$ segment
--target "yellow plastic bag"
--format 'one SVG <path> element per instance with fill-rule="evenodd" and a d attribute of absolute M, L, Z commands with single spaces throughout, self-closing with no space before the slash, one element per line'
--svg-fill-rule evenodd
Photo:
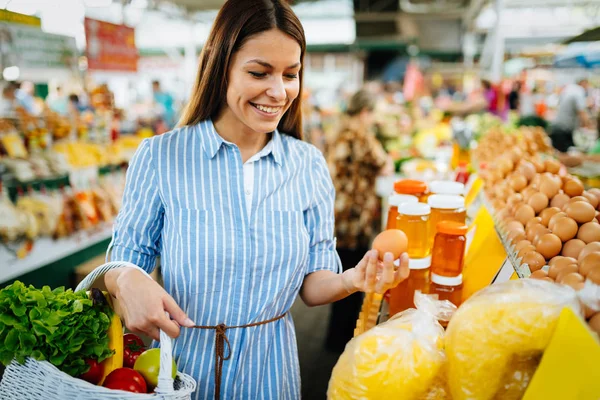
<path fill-rule="evenodd" d="M 580 313 L 580 307 L 575 291 L 568 287 L 540 280 L 520 279 L 490 286 L 478 292 L 463 304 L 453 316 L 446 332 L 445 342 L 448 361 L 448 381 L 453 400 L 513 400 L 521 399 L 545 349 L 553 334 L 562 309 L 568 306 Z"/>
<path fill-rule="evenodd" d="M 410 309 L 396 315 L 388 321 L 375 327 L 351 340 L 333 370 L 328 390 L 328 398 L 332 400 L 361 399 L 388 399 L 417 400 L 424 397 L 436 379 L 445 360 L 443 349 L 443 340 L 444 330 L 437 320 L 448 320 L 456 308 L 451 302 L 437 300 L 433 297 L 416 292 L 415 297 L 416 309 Z"/>

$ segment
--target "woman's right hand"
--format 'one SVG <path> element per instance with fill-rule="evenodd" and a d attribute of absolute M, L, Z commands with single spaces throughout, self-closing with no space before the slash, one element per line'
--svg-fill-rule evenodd
<path fill-rule="evenodd" d="M 195 324 L 177 304 L 173 298 L 155 281 L 137 269 L 125 267 L 108 271 L 105 276 L 105 281 L 107 288 L 113 299 L 115 310 L 123 320 L 127 328 L 132 332 L 146 335 L 159 341 L 159 329 L 163 331 L 173 338 L 179 337 L 180 331 L 180 326 L 193 327 Z M 170 314 L 172 321 L 166 314 Z"/>

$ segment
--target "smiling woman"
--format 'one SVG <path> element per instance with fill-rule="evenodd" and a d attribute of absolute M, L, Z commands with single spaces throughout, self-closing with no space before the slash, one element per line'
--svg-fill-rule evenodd
<path fill-rule="evenodd" d="M 130 330 L 157 338 L 159 329 L 176 338 L 173 351 L 179 370 L 199 380 L 195 398 L 252 399 L 300 399 L 300 376 L 294 324 L 288 311 L 299 295 L 308 306 L 332 303 L 358 291 L 384 292 L 399 283 L 408 274 L 408 261 L 405 254 L 399 269 L 395 270 L 391 253 L 379 261 L 376 253 L 368 253 L 357 265 L 341 274 L 333 236 L 335 191 L 327 165 L 320 151 L 301 140 L 302 65 L 305 47 L 302 25 L 285 0 L 228 0 L 220 11 L 201 55 L 196 83 L 179 129 L 144 141 L 130 163 L 121 211 L 114 225 L 112 260 L 129 262 L 151 272 L 160 254 L 164 289 L 133 267 L 110 271 L 105 278 L 108 290 L 118 301 L 119 312 Z"/>

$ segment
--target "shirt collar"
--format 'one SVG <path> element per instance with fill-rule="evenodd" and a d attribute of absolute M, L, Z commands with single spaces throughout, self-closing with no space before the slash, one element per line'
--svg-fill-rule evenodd
<path fill-rule="evenodd" d="M 199 122 L 198 126 L 199 132 L 202 137 L 202 145 L 205 152 L 209 158 L 213 159 L 221 147 L 226 142 L 216 131 L 211 119 Z M 271 154 L 278 165 L 282 165 L 283 145 L 280 132 L 276 129 L 273 133 L 271 140 L 267 144 L 259 153 L 259 158 Z"/>

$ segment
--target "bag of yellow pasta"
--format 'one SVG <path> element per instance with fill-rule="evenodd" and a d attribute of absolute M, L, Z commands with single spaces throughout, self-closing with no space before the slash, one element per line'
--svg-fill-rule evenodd
<path fill-rule="evenodd" d="M 553 334 L 562 309 L 568 306 L 580 313 L 580 307 L 575 291 L 568 287 L 540 280 L 520 279 L 490 286 L 478 292 L 463 304 L 453 316 L 448 326 L 445 338 L 449 386 L 453 400 L 517 400 L 521 399 L 548 343 Z"/>
<path fill-rule="evenodd" d="M 444 330 L 437 320 L 448 320 L 457 307 L 447 301 L 441 301 L 418 292 L 414 295 L 417 309 L 410 309 L 396 315 L 388 321 L 375 327 L 351 340 L 333 370 L 328 389 L 328 400 L 363 399 L 390 399 L 417 400 L 423 398 L 438 376 L 445 359 L 443 348 Z"/>

